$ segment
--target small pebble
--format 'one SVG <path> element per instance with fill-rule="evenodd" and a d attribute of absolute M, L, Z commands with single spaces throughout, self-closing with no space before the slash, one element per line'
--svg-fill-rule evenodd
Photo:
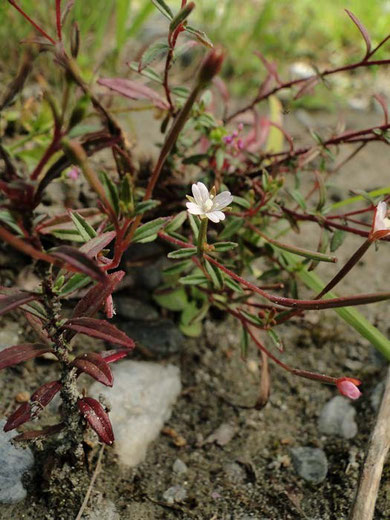
<path fill-rule="evenodd" d="M 295 470 L 301 478 L 313 484 L 318 484 L 324 481 L 326 477 L 328 469 L 328 464 L 326 456 L 323 450 L 317 448 L 305 447 L 299 447 L 291 449 L 292 460 Z"/>
<path fill-rule="evenodd" d="M 163 495 L 163 499 L 167 504 L 171 504 L 178 503 L 185 501 L 185 500 L 187 496 L 187 492 L 185 488 L 181 486 L 177 485 L 179 486 L 173 486 L 166 490 Z"/>
<path fill-rule="evenodd" d="M 188 468 L 187 466 L 181 459 L 177 458 L 174 463 L 172 468 L 175 474 L 182 475 L 188 472 Z"/>

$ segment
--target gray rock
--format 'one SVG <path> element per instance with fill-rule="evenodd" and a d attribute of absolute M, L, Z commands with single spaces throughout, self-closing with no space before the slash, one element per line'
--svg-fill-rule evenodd
<path fill-rule="evenodd" d="M 6 421 L 2 420 L 0 423 L 0 459 L 1 463 L 0 468 L 0 503 L 11 504 L 16 503 L 24 499 L 27 494 L 21 480 L 24 473 L 33 467 L 34 462 L 34 458 L 30 449 L 25 449 L 20 447 L 16 447 L 9 441 L 18 434 L 14 431 L 4 433 L 3 428 Z"/>
<path fill-rule="evenodd" d="M 175 473 L 178 475 L 182 475 L 187 473 L 188 469 L 187 465 L 181 460 L 182 459 L 177 458 L 174 463 L 172 468 L 174 473 Z"/>
<path fill-rule="evenodd" d="M 155 354 L 161 356 L 168 355 L 179 352 L 182 346 L 184 339 L 184 337 L 173 322 L 173 321 L 166 319 L 159 319 L 161 320 L 149 321 L 136 321 L 132 320 L 127 322 L 122 325 L 122 328 L 129 336 Z"/>
<path fill-rule="evenodd" d="M 379 382 L 375 387 L 370 396 L 370 402 L 373 410 L 376 412 L 378 411 L 382 398 L 384 392 L 385 384 L 384 382 Z"/>
<path fill-rule="evenodd" d="M 172 365 L 163 366 L 156 363 L 131 361 L 124 361 L 113 366 L 114 384 L 113 388 L 107 388 L 98 383 L 94 383 L 90 389 L 90 396 L 97 398 L 100 394 L 111 404 L 110 416 L 115 436 L 115 449 L 119 457 L 119 463 L 132 467 L 143 461 L 146 455 L 147 448 L 151 442 L 157 438 L 164 423 L 170 417 L 172 407 L 181 392 L 181 386 L 179 369 Z"/>
<path fill-rule="evenodd" d="M 187 492 L 185 488 L 181 486 L 177 485 L 179 486 L 173 486 L 166 490 L 163 495 L 163 499 L 167 504 L 171 504 L 178 503 L 185 501 L 185 500 L 187 496 Z"/>
<path fill-rule="evenodd" d="M 227 423 L 222 423 L 215 431 L 206 438 L 205 443 L 211 443 L 216 442 L 218 445 L 223 446 L 227 445 L 233 438 L 237 430 L 237 429 L 234 425 Z"/>
<path fill-rule="evenodd" d="M 127 296 L 122 295 L 114 297 L 114 301 L 116 312 L 120 317 L 132 320 L 141 320 L 145 321 L 154 320 L 158 319 L 159 315 L 156 309 L 150 305 L 143 302 Z"/>
<path fill-rule="evenodd" d="M 337 435 L 349 439 L 353 438 L 356 434 L 358 430 L 357 425 L 354 419 L 356 412 L 349 400 L 341 396 L 336 396 L 326 403 L 321 412 L 318 423 L 318 427 L 321 432 L 330 435 Z"/>
<path fill-rule="evenodd" d="M 326 477 L 328 469 L 328 464 L 326 456 L 323 450 L 317 448 L 305 447 L 299 447 L 291 449 L 292 461 L 295 469 L 299 476 L 311 483 L 318 484 L 324 481 Z"/>

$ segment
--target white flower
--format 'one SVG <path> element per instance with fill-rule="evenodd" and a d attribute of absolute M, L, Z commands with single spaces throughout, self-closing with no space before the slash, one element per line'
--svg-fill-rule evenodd
<path fill-rule="evenodd" d="M 373 232 L 390 230 L 390 220 L 387 216 L 387 205 L 386 203 L 382 201 L 383 202 L 379 202 L 376 208 L 375 219 L 374 221 Z"/>
<path fill-rule="evenodd" d="M 209 192 L 207 188 L 201 181 L 192 185 L 192 191 L 193 197 L 187 197 L 191 201 L 186 203 L 188 212 L 194 215 L 198 215 L 202 218 L 206 217 L 216 223 L 225 219 L 225 215 L 222 210 L 228 206 L 232 202 L 233 198 L 229 191 L 222 192 L 215 197 L 211 194 Z"/>

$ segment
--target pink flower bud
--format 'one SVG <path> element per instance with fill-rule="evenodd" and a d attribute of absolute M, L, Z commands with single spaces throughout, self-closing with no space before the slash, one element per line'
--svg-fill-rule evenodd
<path fill-rule="evenodd" d="M 338 390 L 340 394 L 353 400 L 358 399 L 362 395 L 358 387 L 361 383 L 361 381 L 353 378 L 344 377 L 338 379 L 336 383 Z"/>
<path fill-rule="evenodd" d="M 210 82 L 220 71 L 224 58 L 224 51 L 219 48 L 214 48 L 208 53 L 203 62 L 200 69 L 198 78 L 200 84 L 206 84 Z"/>
<path fill-rule="evenodd" d="M 106 298 L 105 303 L 105 311 L 107 318 L 111 319 L 116 313 L 115 312 L 114 304 L 113 302 L 112 295 L 110 295 Z"/>

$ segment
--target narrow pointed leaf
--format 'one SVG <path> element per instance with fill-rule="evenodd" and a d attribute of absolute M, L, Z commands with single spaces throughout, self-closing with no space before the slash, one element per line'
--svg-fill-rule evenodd
<path fill-rule="evenodd" d="M 103 78 L 97 81 L 99 84 L 108 88 L 124 97 L 135 100 L 150 100 L 158 107 L 162 109 L 168 109 L 168 104 L 159 94 L 149 87 L 141 83 L 131 80 L 123 78 Z"/>
<path fill-rule="evenodd" d="M 99 382 L 107 386 L 112 387 L 113 385 L 113 376 L 110 368 L 106 361 L 99 354 L 95 353 L 87 353 L 77 357 L 72 363 L 72 366 L 76 367 L 80 371 L 86 373 Z"/>
<path fill-rule="evenodd" d="M 0 294 L 0 315 L 12 310 L 37 298 L 37 295 L 31 294 L 24 292 L 13 294 L 6 294 L 8 295 Z"/>
<path fill-rule="evenodd" d="M 127 349 L 123 349 L 119 350 L 102 351 L 101 356 L 105 361 L 107 363 L 112 363 L 124 358 L 128 355 L 130 351 Z"/>
<path fill-rule="evenodd" d="M 194 247 L 188 247 L 190 248 L 185 248 L 174 251 L 168 253 L 167 257 L 171 259 L 183 259 L 191 257 L 197 254 L 197 249 Z"/>
<path fill-rule="evenodd" d="M 78 318 L 73 318 L 67 321 L 63 326 L 63 328 L 72 330 L 92 337 L 96 337 L 110 342 L 124 346 L 131 349 L 135 347 L 135 342 L 123 332 L 118 329 L 113 325 L 105 320 L 101 320 L 88 317 L 80 317 Z"/>
<path fill-rule="evenodd" d="M 39 356 L 43 354 L 51 351 L 50 347 L 46 345 L 39 343 L 28 343 L 9 347 L 5 349 L 0 352 L 0 370 L 10 366 L 13 366 L 20 363 Z"/>
<path fill-rule="evenodd" d="M 100 440 L 108 445 L 112 445 L 114 441 L 114 436 L 111 423 L 107 413 L 99 402 L 92 398 L 86 397 L 79 400 L 77 404 L 80 412 L 92 428 L 97 434 Z"/>
<path fill-rule="evenodd" d="M 162 227 L 166 222 L 166 218 L 160 217 L 162 218 L 155 219 L 140 226 L 134 233 L 133 242 L 140 242 L 146 239 L 151 236 L 155 235 Z"/>
<path fill-rule="evenodd" d="M 365 42 L 366 46 L 366 53 L 365 57 L 367 57 L 369 54 L 371 50 L 371 39 L 369 34 L 366 28 L 360 21 L 352 12 L 347 9 L 345 9 L 345 10 L 347 14 L 352 20 L 357 27 L 361 34 Z"/>
<path fill-rule="evenodd" d="M 116 235 L 116 231 L 110 231 L 97 236 L 93 238 L 84 244 L 80 247 L 80 251 L 85 254 L 90 258 L 94 258 L 114 239 Z"/>
<path fill-rule="evenodd" d="M 93 227 L 89 224 L 87 220 L 83 218 L 80 214 L 75 211 L 70 213 L 70 215 L 74 225 L 82 238 L 86 242 L 95 237 L 97 234 Z"/>
<path fill-rule="evenodd" d="M 78 303 L 75 308 L 72 319 L 84 316 L 93 316 L 99 309 L 108 296 L 111 294 L 122 279 L 125 274 L 125 271 L 118 271 L 108 275 L 105 284 L 98 284 L 91 288 L 88 292 Z"/>
<path fill-rule="evenodd" d="M 164 42 L 156 42 L 149 47 L 143 54 L 141 58 L 139 63 L 138 72 L 140 72 L 156 60 L 161 58 L 167 54 L 169 50 L 169 45 Z"/>
<path fill-rule="evenodd" d="M 157 8 L 168 20 L 172 20 L 173 16 L 173 13 L 169 6 L 168 6 L 164 0 L 152 0 L 153 3 Z"/>
<path fill-rule="evenodd" d="M 31 420 L 31 407 L 28 401 L 17 408 L 15 412 L 11 414 L 7 420 L 6 424 L 4 426 L 3 430 L 6 432 L 10 431 Z"/>
<path fill-rule="evenodd" d="M 37 403 L 41 409 L 42 408 L 46 407 L 60 390 L 63 385 L 58 381 L 51 381 L 46 383 L 36 390 L 32 395 L 30 399 L 30 403 Z M 36 414 L 34 412 L 34 417 Z"/>
<path fill-rule="evenodd" d="M 89 276 L 94 279 L 100 282 L 106 282 L 106 275 L 98 266 L 94 261 L 85 254 L 79 250 L 73 247 L 69 246 L 61 246 L 51 251 L 51 255 L 65 262 L 74 268 L 78 271 Z"/>

